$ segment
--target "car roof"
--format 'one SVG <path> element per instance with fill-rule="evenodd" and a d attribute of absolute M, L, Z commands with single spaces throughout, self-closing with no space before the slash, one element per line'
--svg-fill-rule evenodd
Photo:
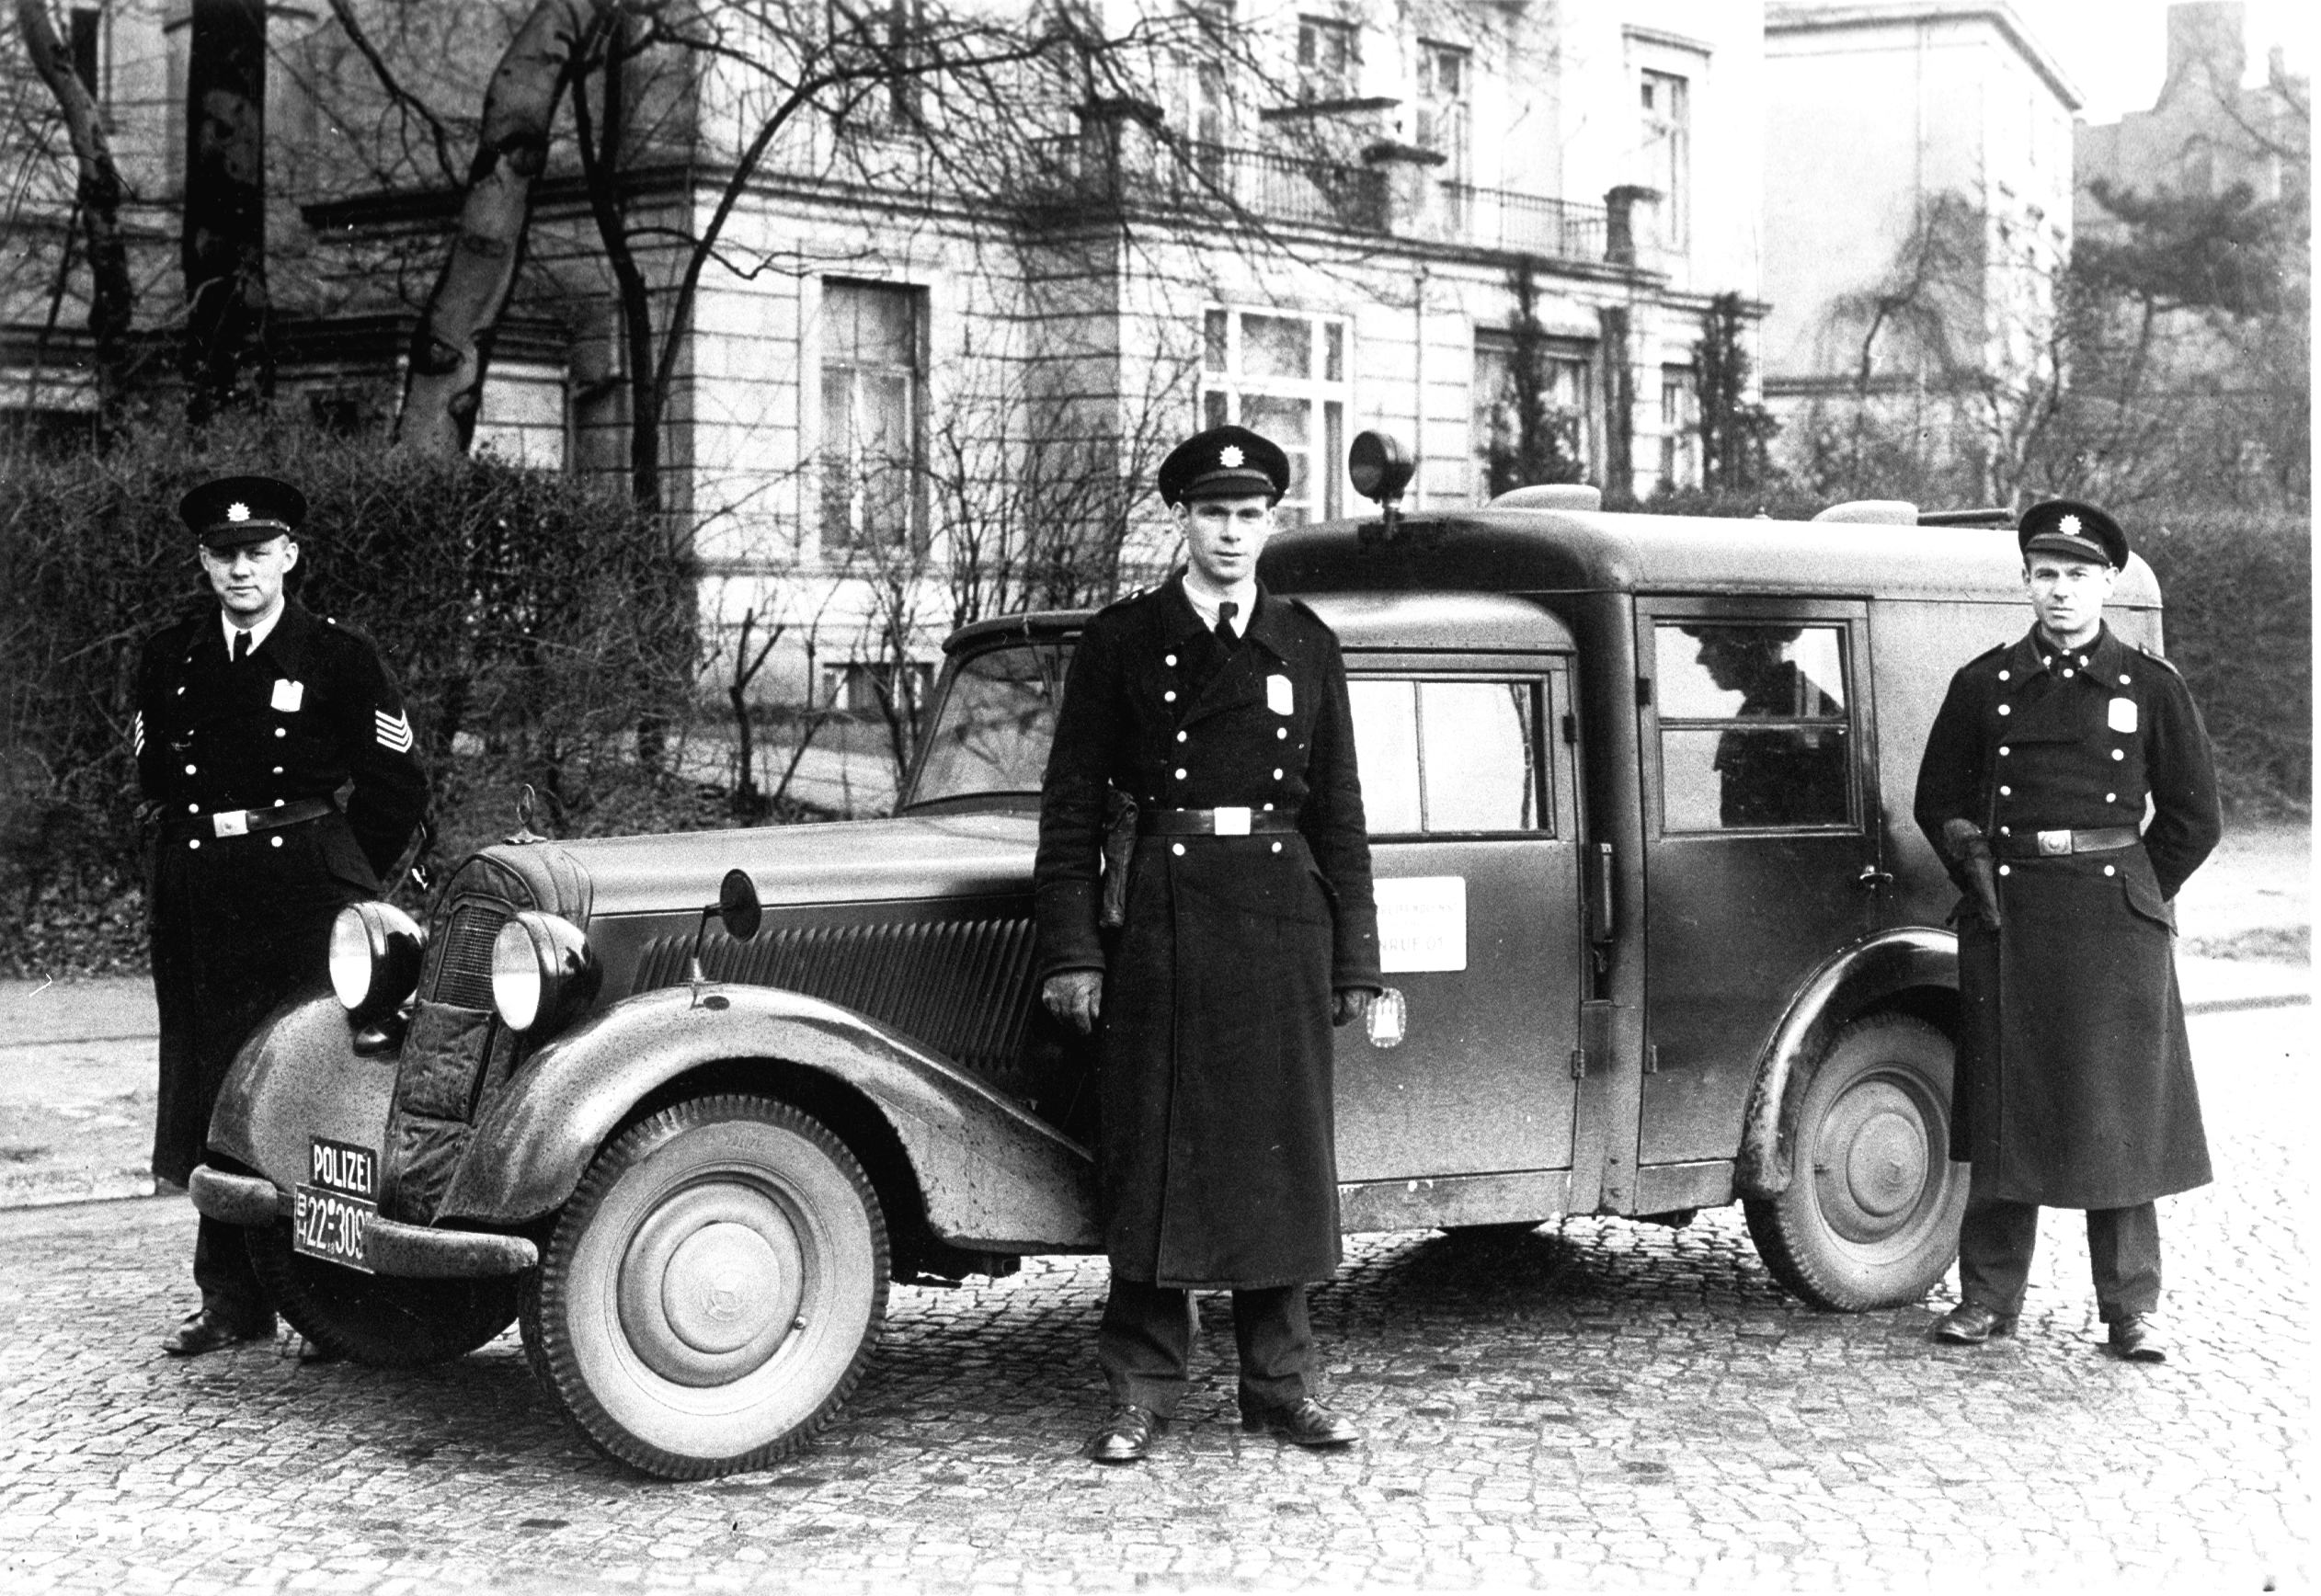
<path fill-rule="evenodd" d="M 1289 593 L 1366 591 L 1504 593 L 1574 591 L 1801 594 L 1938 600 L 2020 602 L 2023 564 L 2012 529 L 1794 521 L 1507 508 L 1406 517 L 1396 539 L 1382 539 L 1380 521 L 1337 520 L 1285 530 L 1268 542 L 1260 573 L 1271 587 Z M 2113 603 L 2156 606 L 2159 594 L 2149 566 L 2133 555 L 2115 588 Z"/>

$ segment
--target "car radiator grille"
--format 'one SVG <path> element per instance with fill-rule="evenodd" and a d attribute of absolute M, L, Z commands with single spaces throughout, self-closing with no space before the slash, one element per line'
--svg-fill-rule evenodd
<path fill-rule="evenodd" d="M 1028 918 L 772 928 L 743 945 L 713 929 L 703 944 L 703 971 L 711 979 L 785 988 L 852 1008 L 901 1032 L 980 1076 L 1008 1082 L 1020 1073 L 1032 998 L 1033 926 Z M 690 935 L 657 939 L 647 948 L 636 986 L 641 990 L 681 982 L 692 940 Z"/>
<path fill-rule="evenodd" d="M 469 902 L 457 907 L 444 934 L 444 943 L 431 996 L 436 1001 L 473 1009 L 490 1010 L 493 1007 L 490 979 L 491 951 L 497 933 L 509 917 L 508 909 L 499 906 Z"/>

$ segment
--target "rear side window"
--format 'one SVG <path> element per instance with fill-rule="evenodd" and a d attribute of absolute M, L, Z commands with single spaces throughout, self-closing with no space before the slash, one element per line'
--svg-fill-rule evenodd
<path fill-rule="evenodd" d="M 1546 788 L 1539 762 L 1540 684 L 1537 680 L 1358 678 L 1349 683 L 1366 816 L 1371 834 L 1508 832 L 1551 833 L 1553 817 L 1542 801 Z"/>
<path fill-rule="evenodd" d="M 1855 822 L 1851 772 L 1853 735 L 1843 626 L 1738 621 L 1663 621 L 1656 624 L 1655 644 L 1664 833 L 1698 833 L 1741 829 L 1827 829 L 1850 827 Z"/>

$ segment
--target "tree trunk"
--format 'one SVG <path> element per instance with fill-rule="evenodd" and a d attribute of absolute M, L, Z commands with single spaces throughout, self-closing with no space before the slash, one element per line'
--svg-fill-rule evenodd
<path fill-rule="evenodd" d="M 575 88 L 576 130 L 592 211 L 613 278 L 620 307 L 630 405 L 630 471 L 632 499 L 643 509 L 657 512 L 661 507 L 661 421 L 665 394 L 655 356 L 649 289 L 635 251 L 619 181 L 623 142 L 629 119 L 625 97 L 625 63 L 633 52 L 628 17 L 614 11 L 600 17 L 598 37 L 602 40 L 600 114 L 591 121 L 584 86 Z"/>
<path fill-rule="evenodd" d="M 128 338 L 135 305 L 119 212 L 125 190 L 94 99 L 73 68 L 70 54 L 56 34 L 42 0 L 17 0 L 16 15 L 33 65 L 59 105 L 77 165 L 77 208 L 91 269 L 89 325 L 93 343 L 98 443 L 109 444 L 121 428 L 129 377 Z"/>
<path fill-rule="evenodd" d="M 188 316 L 181 366 L 188 386 L 189 415 L 198 423 L 223 408 L 261 400 L 271 393 L 271 373 L 268 345 L 264 108 L 267 70 L 265 0 L 195 0 L 192 9 L 187 86 L 187 169 L 182 244 Z"/>
<path fill-rule="evenodd" d="M 395 438 L 429 454 L 463 454 L 472 439 L 494 331 L 512 289 L 523 247 L 532 185 L 544 168 L 556 108 L 570 75 L 574 51 L 592 16 L 610 7 L 613 0 L 540 0 L 522 24 L 497 64 L 486 97 L 481 132 L 459 219 L 457 234 L 415 332 Z"/>

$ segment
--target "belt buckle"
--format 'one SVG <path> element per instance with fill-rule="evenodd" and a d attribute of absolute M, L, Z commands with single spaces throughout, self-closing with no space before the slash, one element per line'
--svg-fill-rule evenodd
<path fill-rule="evenodd" d="M 1252 809 L 1247 806 L 1218 807 L 1212 811 L 1212 829 L 1215 836 L 1249 836 L 1252 831 Z"/>
<path fill-rule="evenodd" d="M 249 829 L 247 809 L 214 813 L 211 817 L 214 838 L 223 838 L 246 835 Z"/>
<path fill-rule="evenodd" d="M 2069 828 L 2039 830 L 2035 835 L 2039 855 L 2043 857 L 2070 855 L 2073 851 L 2073 833 Z"/>

